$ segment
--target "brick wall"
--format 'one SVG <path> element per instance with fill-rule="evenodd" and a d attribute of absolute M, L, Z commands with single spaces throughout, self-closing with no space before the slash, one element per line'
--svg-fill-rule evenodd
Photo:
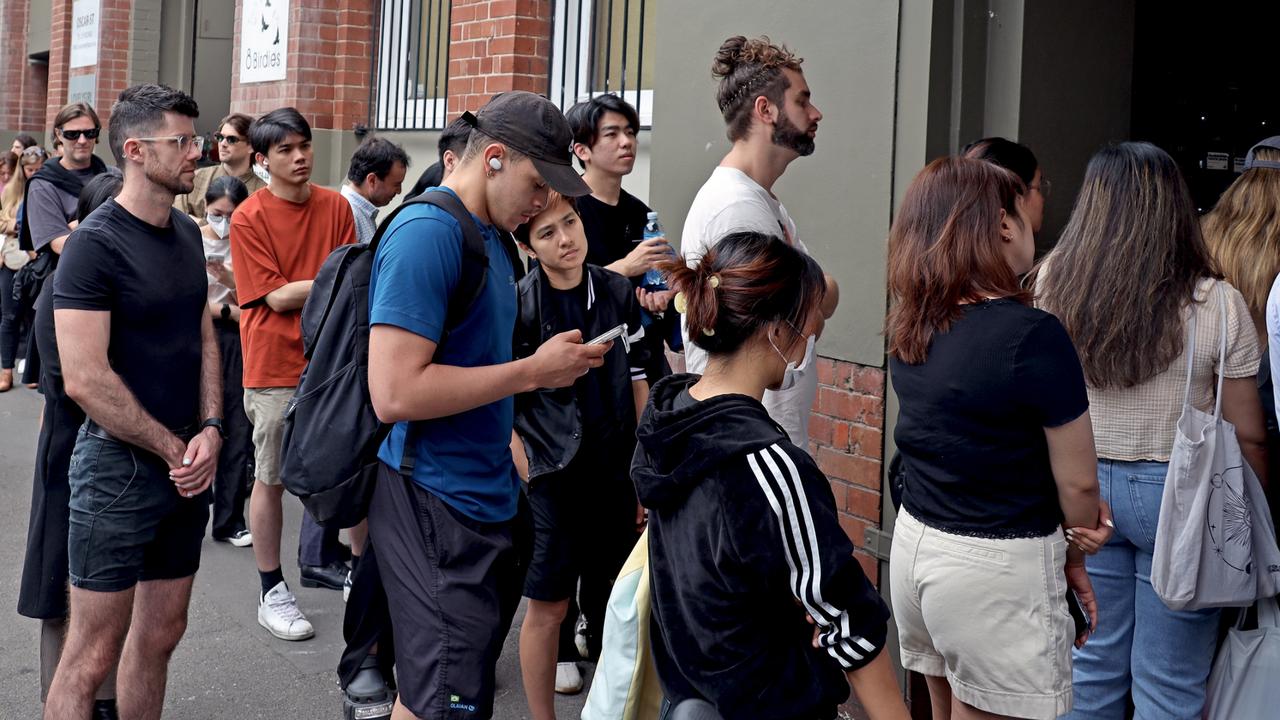
<path fill-rule="evenodd" d="M 810 451 L 830 482 L 840 514 L 840 522 L 857 549 L 855 553 L 872 582 L 879 583 L 877 558 L 863 550 L 866 528 L 880 526 L 885 387 L 884 370 L 820 356 L 817 366 L 819 387 L 817 401 L 810 419 Z"/>
<path fill-rule="evenodd" d="M 70 53 L 72 2 L 55 2 L 52 11 L 49 65 L 45 117 L 45 126 L 51 128 L 53 120 L 59 110 L 66 104 L 70 76 L 96 75 L 96 110 L 105 128 L 109 118 L 111 105 L 122 90 L 129 86 L 130 51 L 131 47 L 133 0 L 102 0 L 100 9 L 98 65 L 69 69 Z"/>
<path fill-rule="evenodd" d="M 47 65 L 31 63 L 27 56 L 29 52 L 26 37 L 26 30 L 29 19 L 29 0 L 0 0 L 0 28 L 12 29 L 0 45 L 0 86 L 6 89 L 0 96 L 0 127 L 38 133 L 43 128 L 46 104 Z M 7 147 L 7 137 L 0 146 Z"/>
<path fill-rule="evenodd" d="M 308 120 L 314 129 L 348 130 L 368 122 L 371 67 L 374 50 L 374 0 L 292 0 L 290 8 L 286 78 L 279 81 L 245 84 L 239 82 L 241 47 L 239 43 L 243 1 L 235 0 L 235 42 L 232 72 L 231 111 L 258 115 L 286 105 L 296 107 Z"/>
<path fill-rule="evenodd" d="M 548 85 L 553 6 L 551 0 L 453 0 L 452 11 L 447 114 L 452 119 L 466 110 L 477 110 L 495 93 L 513 90 L 522 90 L 546 94 Z"/>

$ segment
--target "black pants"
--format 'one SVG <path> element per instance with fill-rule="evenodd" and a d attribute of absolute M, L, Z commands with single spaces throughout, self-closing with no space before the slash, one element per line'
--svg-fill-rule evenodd
<path fill-rule="evenodd" d="M 0 369 L 13 369 L 19 342 L 20 321 L 19 312 L 19 302 L 12 297 L 12 286 L 15 272 L 7 267 L 0 265 Z"/>
<path fill-rule="evenodd" d="M 227 436 L 220 453 L 217 474 L 213 485 L 212 536 L 218 539 L 226 539 L 245 529 L 244 506 L 254 479 L 252 428 L 244 409 L 242 381 L 243 363 L 239 326 L 234 320 L 214 320 L 221 359 L 223 386 L 223 424 Z"/>
<path fill-rule="evenodd" d="M 400 702 L 417 716 L 443 720 L 483 720 L 492 716 L 496 662 L 520 598 L 530 541 L 527 504 L 522 496 L 516 518 L 506 522 L 486 523 L 468 518 L 436 496 L 400 476 L 398 472 L 382 464 L 369 512 L 369 529 L 376 548 L 396 641 L 396 666 Z"/>

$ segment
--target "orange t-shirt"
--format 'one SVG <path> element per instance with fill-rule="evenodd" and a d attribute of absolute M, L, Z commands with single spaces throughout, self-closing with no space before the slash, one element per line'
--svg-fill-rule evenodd
<path fill-rule="evenodd" d="M 264 302 L 267 295 L 291 282 L 314 279 L 327 256 L 337 247 L 357 241 L 351 204 L 338 193 L 312 184 L 310 198 L 302 204 L 280 199 L 267 188 L 257 191 L 240 205 L 232 216 L 230 242 L 238 296 L 242 309 L 240 326 L 243 352 L 243 386 L 247 388 L 296 387 L 305 364 L 300 325 L 301 311 L 275 312 Z"/>

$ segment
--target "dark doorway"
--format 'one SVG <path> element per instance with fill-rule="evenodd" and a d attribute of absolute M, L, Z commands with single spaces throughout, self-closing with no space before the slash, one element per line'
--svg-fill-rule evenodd
<path fill-rule="evenodd" d="M 1169 152 L 1182 167 L 1198 209 L 1207 213 L 1238 174 L 1246 152 L 1256 141 L 1280 133 L 1280 94 L 1275 91 L 1275 49 L 1264 33 L 1280 21 L 1280 3 L 1214 3 L 1210 6 L 1173 4 L 1159 0 L 1137 0 L 1133 72 L 1132 138 L 1152 142 Z"/>

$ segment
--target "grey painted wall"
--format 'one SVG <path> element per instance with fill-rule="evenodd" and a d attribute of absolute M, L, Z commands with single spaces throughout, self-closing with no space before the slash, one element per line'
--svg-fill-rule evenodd
<path fill-rule="evenodd" d="M 1042 249 L 1053 245 L 1067 219 L 1089 158 L 1105 144 L 1128 139 L 1131 126 L 1133 42 L 1135 34 L 1134 0 L 1075 0 L 1071 2 L 1026 2 L 1023 31 L 1021 96 L 1018 140 L 1035 150 L 1045 176 L 1052 180 L 1052 195 L 1047 204 L 1045 220 L 1038 242 Z"/>
<path fill-rule="evenodd" d="M 715 87 L 708 68 L 721 41 L 734 34 L 767 34 L 808 59 L 803 66 L 817 106 L 823 113 L 815 155 L 795 161 L 774 190 L 797 222 L 800 236 L 822 265 L 841 285 L 841 305 L 827 327 L 819 348 L 821 354 L 879 367 L 884 361 L 882 328 L 885 310 L 885 245 L 892 202 L 895 82 L 897 55 L 899 3 L 880 0 L 825 0 L 802 3 L 744 3 L 733 0 L 701 0 L 697 3 L 659 0 L 655 18 L 655 88 L 653 148 L 650 171 L 650 205 L 660 212 L 669 236 L 678 238 L 688 209 L 697 190 L 730 147 L 714 99 Z"/>

